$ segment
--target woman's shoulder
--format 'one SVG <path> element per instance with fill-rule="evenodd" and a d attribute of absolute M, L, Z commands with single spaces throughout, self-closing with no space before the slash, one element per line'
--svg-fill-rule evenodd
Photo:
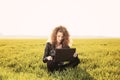
<path fill-rule="evenodd" d="M 66 45 L 65 48 L 70 48 L 70 46 L 68 45 Z"/>
<path fill-rule="evenodd" d="M 46 46 L 52 46 L 52 43 L 50 42 L 46 42 Z"/>
<path fill-rule="evenodd" d="M 46 45 L 51 45 L 51 43 L 50 42 L 46 42 Z"/>
<path fill-rule="evenodd" d="M 50 49 L 54 49 L 54 45 L 52 43 L 48 42 L 46 43 L 46 47 L 48 47 Z"/>

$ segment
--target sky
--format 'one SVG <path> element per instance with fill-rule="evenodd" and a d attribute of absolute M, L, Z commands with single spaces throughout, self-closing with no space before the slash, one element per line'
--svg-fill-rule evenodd
<path fill-rule="evenodd" d="M 0 37 L 9 36 L 15 36 L 20 37 L 18 36 L 23 36 L 28 37 L 26 36 L 37 37 L 48 37 L 54 28 L 60 25 L 62 25 L 66 27 L 73 38 L 74 36 L 81 37 L 119 37 L 120 39 L 120 0 L 0 0 Z"/>

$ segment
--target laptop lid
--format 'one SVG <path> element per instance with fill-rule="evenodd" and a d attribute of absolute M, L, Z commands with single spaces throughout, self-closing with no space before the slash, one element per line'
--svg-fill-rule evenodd
<path fill-rule="evenodd" d="M 65 61 L 69 61 L 73 58 L 73 54 L 76 52 L 76 48 L 63 48 L 61 49 L 55 49 L 55 54 L 54 61 L 59 62 Z"/>

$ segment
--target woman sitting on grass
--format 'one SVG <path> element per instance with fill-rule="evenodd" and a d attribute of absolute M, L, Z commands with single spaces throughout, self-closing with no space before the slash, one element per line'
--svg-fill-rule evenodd
<path fill-rule="evenodd" d="M 43 62 L 48 64 L 47 65 L 48 72 L 60 71 L 64 70 L 68 67 L 74 68 L 75 67 L 80 63 L 80 61 L 78 57 L 78 54 L 76 53 L 74 53 L 73 57 L 68 63 L 64 64 L 64 62 L 56 62 L 52 59 L 54 59 L 54 56 L 52 56 L 53 50 L 55 50 L 57 48 L 70 48 L 69 43 L 70 42 L 69 37 L 69 33 L 66 28 L 62 26 L 59 26 L 55 28 L 52 33 L 51 37 L 51 41 L 46 43 L 46 45 L 43 58 Z"/>

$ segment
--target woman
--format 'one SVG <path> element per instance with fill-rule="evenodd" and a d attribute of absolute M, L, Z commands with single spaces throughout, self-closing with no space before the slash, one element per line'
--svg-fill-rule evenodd
<path fill-rule="evenodd" d="M 69 37 L 69 32 L 67 30 L 64 26 L 59 26 L 55 28 L 52 33 L 51 37 L 51 41 L 46 43 L 46 45 L 43 58 L 43 62 L 46 63 L 47 63 L 47 68 L 49 72 L 53 72 L 57 70 L 61 71 L 67 68 L 68 67 L 72 67 L 73 68 L 77 66 L 80 62 L 79 57 L 78 59 L 78 54 L 76 53 L 74 53 L 73 57 L 74 58 L 67 63 L 65 65 L 64 62 L 57 62 L 53 61 L 54 57 L 54 53 L 53 55 L 55 49 L 58 48 L 70 48 L 69 43 L 70 42 Z"/>

